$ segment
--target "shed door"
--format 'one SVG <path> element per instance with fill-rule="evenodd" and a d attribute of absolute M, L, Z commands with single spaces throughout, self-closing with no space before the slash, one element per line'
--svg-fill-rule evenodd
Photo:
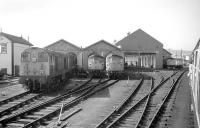
<path fill-rule="evenodd" d="M 19 65 L 15 65 L 15 76 L 19 76 Z"/>

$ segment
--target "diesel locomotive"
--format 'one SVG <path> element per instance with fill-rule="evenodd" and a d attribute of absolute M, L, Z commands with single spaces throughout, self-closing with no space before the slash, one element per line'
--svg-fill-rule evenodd
<path fill-rule="evenodd" d="M 97 78 L 102 77 L 105 75 L 104 68 L 105 70 L 105 59 L 104 57 L 97 54 L 93 54 L 89 56 L 88 57 L 88 67 L 89 73 L 94 77 L 99 77 Z"/>
<path fill-rule="evenodd" d="M 111 78 L 115 78 L 113 79 L 117 78 L 121 78 L 125 77 L 124 70 L 124 57 L 113 53 L 111 53 L 107 55 L 106 60 L 106 69 L 107 75 Z"/>
<path fill-rule="evenodd" d="M 62 53 L 36 47 L 32 47 L 23 51 L 21 55 L 20 76 L 20 83 L 24 84 L 26 88 L 27 88 L 31 91 L 37 92 L 44 91 L 50 91 L 55 90 L 60 88 L 63 82 L 67 80 L 75 67 L 77 63 L 76 58 L 76 57 L 70 54 Z"/>

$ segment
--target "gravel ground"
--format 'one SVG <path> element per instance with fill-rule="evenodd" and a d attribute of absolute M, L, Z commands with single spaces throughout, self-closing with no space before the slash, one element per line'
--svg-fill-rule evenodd
<path fill-rule="evenodd" d="M 189 78 L 185 75 L 184 75 L 178 89 L 176 97 L 174 106 L 173 107 L 172 113 L 173 113 L 169 123 L 170 124 L 170 128 L 198 128 L 196 120 L 194 114 L 193 110 L 192 112 L 191 109 L 192 100 L 191 93 L 191 89 L 189 83 Z"/>
<path fill-rule="evenodd" d="M 19 84 L 15 84 L 17 85 L 14 85 L 6 87 L 0 88 L 0 101 L 1 101 L 8 98 L 21 93 L 26 91 L 23 87 L 23 85 Z"/>
<path fill-rule="evenodd" d="M 135 87 L 139 82 L 139 80 L 130 80 L 127 85 L 127 81 L 126 80 L 120 81 L 114 85 L 105 90 L 98 93 L 90 98 L 84 102 L 78 107 L 81 107 L 82 109 L 83 110 L 73 116 L 67 120 L 65 121 L 68 122 L 68 127 L 73 128 L 93 128 L 105 118 L 114 108 L 114 107 L 119 105 L 124 97 L 126 97 L 130 91 L 130 88 Z"/>

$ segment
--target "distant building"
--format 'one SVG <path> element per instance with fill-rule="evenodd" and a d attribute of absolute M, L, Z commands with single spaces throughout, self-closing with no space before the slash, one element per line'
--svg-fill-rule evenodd
<path fill-rule="evenodd" d="M 1 32 L 0 35 L 0 71 L 12 75 L 19 75 L 19 68 L 21 57 L 21 52 L 23 52 L 23 51 L 33 45 L 28 41 L 21 37 L 19 37 L 12 35 Z"/>
<path fill-rule="evenodd" d="M 163 44 L 142 30 L 140 29 L 139 29 L 134 32 L 130 34 L 130 33 L 124 38 L 118 42 L 116 44 L 117 47 L 120 47 L 123 52 L 124 52 L 125 60 L 126 65 L 136 67 L 152 68 L 156 68 L 158 69 L 163 68 L 163 60 L 165 55 L 162 53 L 166 51 L 163 50 Z"/>
<path fill-rule="evenodd" d="M 163 66 L 165 67 L 167 63 L 167 60 L 172 57 L 172 54 L 170 52 L 163 48 Z"/>

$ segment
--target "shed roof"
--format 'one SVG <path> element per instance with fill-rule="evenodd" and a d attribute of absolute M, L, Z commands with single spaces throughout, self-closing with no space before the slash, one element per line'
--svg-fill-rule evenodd
<path fill-rule="evenodd" d="M 33 46 L 33 44 L 32 44 L 28 41 L 21 37 L 16 36 L 9 34 L 1 32 L 0 35 L 1 35 L 9 39 L 12 43 L 16 43 L 28 45 Z"/>
<path fill-rule="evenodd" d="M 162 46 L 163 46 L 163 44 L 153 37 L 145 32 L 141 29 L 139 29 L 134 32 L 130 34 L 116 43 L 115 45 L 117 46 L 129 43 L 137 42 L 142 43 L 149 43 L 156 44 Z M 123 49 L 121 50 L 125 50 L 127 49 Z"/>
<path fill-rule="evenodd" d="M 88 46 L 89 47 L 84 48 L 84 50 L 86 50 L 92 47 L 93 46 L 94 46 L 100 43 L 104 43 L 118 50 L 122 50 L 117 47 L 118 46 L 113 45 L 110 43 L 102 39 L 102 40 L 99 41 L 95 43 Z"/>
<path fill-rule="evenodd" d="M 172 53 L 171 53 L 165 49 L 163 47 L 163 52 L 164 50 L 167 54 L 172 55 Z"/>
<path fill-rule="evenodd" d="M 61 39 L 57 41 L 49 45 L 48 45 L 45 47 L 43 48 L 47 48 L 58 43 L 63 42 L 72 46 L 73 47 L 74 47 L 80 50 L 81 48 L 63 39 Z"/>

